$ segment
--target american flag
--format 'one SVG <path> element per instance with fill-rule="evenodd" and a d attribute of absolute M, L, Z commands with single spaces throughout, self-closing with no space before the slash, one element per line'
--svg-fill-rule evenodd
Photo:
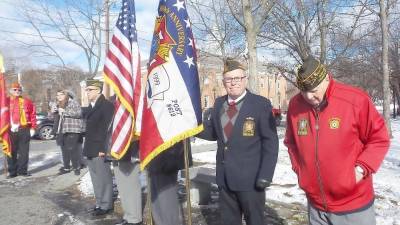
<path fill-rule="evenodd" d="M 110 48 L 107 53 L 103 72 L 105 81 L 111 86 L 116 94 L 115 111 L 113 123 L 111 146 L 111 154 L 114 158 L 119 159 L 125 154 L 135 134 L 140 136 L 141 116 L 143 104 L 141 85 L 140 62 L 139 50 L 137 40 L 136 22 L 134 0 L 123 0 L 122 5 L 110 45 Z"/>

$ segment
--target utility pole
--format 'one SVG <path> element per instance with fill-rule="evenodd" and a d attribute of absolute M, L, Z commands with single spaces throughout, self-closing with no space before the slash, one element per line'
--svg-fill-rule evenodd
<path fill-rule="evenodd" d="M 109 49 L 110 30 L 109 25 L 109 8 L 110 10 L 109 4 L 109 0 L 105 0 L 104 2 L 105 8 L 105 27 L 106 45 L 105 51 L 107 55 L 107 53 Z M 106 98 L 109 99 L 110 95 L 110 86 L 104 82 L 103 87 L 103 93 Z"/>

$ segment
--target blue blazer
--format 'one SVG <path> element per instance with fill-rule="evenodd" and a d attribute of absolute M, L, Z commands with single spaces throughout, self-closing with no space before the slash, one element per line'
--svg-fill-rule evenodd
<path fill-rule="evenodd" d="M 205 129 L 198 137 L 210 140 L 217 140 L 218 146 L 216 160 L 216 178 L 218 186 L 222 187 L 226 186 L 233 191 L 251 191 L 256 190 L 255 186 L 257 179 L 263 179 L 272 181 L 278 155 L 278 139 L 275 121 L 272 114 L 272 107 L 269 100 L 261 96 L 253 94 L 247 91 L 235 123 L 231 136 L 226 143 L 224 139 L 223 129 L 221 123 L 221 115 L 223 104 L 227 99 L 227 95 L 217 98 L 215 102 L 214 107 L 210 110 L 210 114 L 204 118 L 203 124 Z"/>

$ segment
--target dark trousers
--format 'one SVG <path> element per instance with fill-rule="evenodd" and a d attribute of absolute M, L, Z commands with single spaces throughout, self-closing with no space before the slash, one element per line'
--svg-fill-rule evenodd
<path fill-rule="evenodd" d="M 243 215 L 247 225 L 260 225 L 264 224 L 265 195 L 265 191 L 232 191 L 225 188 L 220 188 L 219 200 L 221 216 L 221 220 L 223 225 L 242 225 L 242 217 Z"/>
<path fill-rule="evenodd" d="M 80 143 L 79 142 L 80 134 L 78 133 L 66 133 L 64 134 L 60 134 L 63 135 L 61 146 L 63 162 L 65 170 L 66 169 L 70 169 L 71 165 L 70 165 L 72 161 L 72 165 L 73 169 L 80 169 L 81 153 L 79 147 Z"/>
<path fill-rule="evenodd" d="M 12 151 L 12 156 L 11 157 L 7 157 L 8 169 L 9 174 L 12 175 L 23 174 L 27 174 L 28 169 L 29 155 L 30 133 L 30 128 L 21 128 L 16 132 L 11 132 L 10 139 L 11 139 Z"/>

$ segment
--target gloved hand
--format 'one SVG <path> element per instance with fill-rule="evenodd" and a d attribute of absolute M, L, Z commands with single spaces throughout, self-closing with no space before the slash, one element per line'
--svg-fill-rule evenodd
<path fill-rule="evenodd" d="M 33 137 L 35 133 L 35 130 L 34 129 L 30 129 L 30 136 Z"/>
<path fill-rule="evenodd" d="M 11 123 L 11 129 L 10 127 L 11 131 L 12 132 L 17 132 L 19 127 L 19 125 Z"/>
<path fill-rule="evenodd" d="M 263 179 L 257 179 L 256 184 L 256 188 L 260 190 L 264 190 L 266 188 L 270 186 L 271 182 L 267 180 Z"/>

